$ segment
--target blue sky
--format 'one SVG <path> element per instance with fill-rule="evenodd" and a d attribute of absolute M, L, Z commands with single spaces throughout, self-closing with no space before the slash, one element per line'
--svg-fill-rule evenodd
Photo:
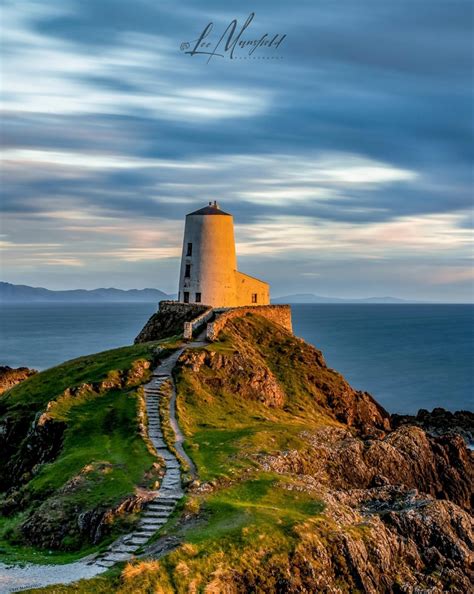
<path fill-rule="evenodd" d="M 240 269 L 271 282 L 273 295 L 302 292 L 345 297 L 388 295 L 417 299 L 471 301 L 473 294 L 472 239 L 472 2 L 455 0 L 317 0 L 293 2 L 249 2 L 122 0 L 33 1 L 6 2 L 3 11 L 3 164 L 2 277 L 6 281 L 55 288 L 114 286 L 124 288 L 156 287 L 173 293 L 176 289 L 184 214 L 214 199 L 234 215 Z M 259 39 L 264 33 L 286 35 L 277 50 L 260 48 L 252 55 L 279 59 L 242 59 L 249 51 L 240 49 L 234 59 L 185 55 L 180 44 L 194 41 L 209 22 L 215 23 L 210 40 L 215 40 L 235 17 L 241 27 L 251 12 L 256 14 L 242 38 Z"/>

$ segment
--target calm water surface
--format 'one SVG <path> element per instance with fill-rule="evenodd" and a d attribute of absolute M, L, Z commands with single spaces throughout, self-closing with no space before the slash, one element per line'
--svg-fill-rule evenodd
<path fill-rule="evenodd" d="M 295 333 L 322 350 L 328 364 L 342 373 L 355 388 L 370 391 L 390 412 L 414 412 L 420 408 L 446 407 L 452 410 L 473 408 L 474 379 L 472 354 L 474 350 L 474 305 L 292 305 Z M 31 367 L 43 369 L 75 357 L 131 343 L 138 332 L 156 308 L 155 304 L 48 304 L 2 305 L 0 322 L 1 337 L 0 364 Z"/>

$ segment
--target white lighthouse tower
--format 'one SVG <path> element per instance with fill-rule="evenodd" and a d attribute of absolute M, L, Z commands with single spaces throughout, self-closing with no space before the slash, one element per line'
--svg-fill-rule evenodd
<path fill-rule="evenodd" d="M 189 303 L 200 303 L 218 308 L 223 308 L 250 305 L 269 305 L 269 284 L 239 272 L 237 268 L 233 223 L 233 217 L 219 208 L 215 201 L 207 206 L 189 214 L 186 217 L 180 275 L 178 301 Z"/>

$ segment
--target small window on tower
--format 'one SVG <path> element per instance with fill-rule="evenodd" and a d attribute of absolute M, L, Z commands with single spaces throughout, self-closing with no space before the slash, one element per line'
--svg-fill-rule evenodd
<path fill-rule="evenodd" d="M 252 296 L 252 303 L 257 303 L 257 293 L 253 293 Z"/>
<path fill-rule="evenodd" d="M 186 256 L 192 256 L 192 243 L 187 243 L 187 251 Z"/>
<path fill-rule="evenodd" d="M 201 303 L 201 293 L 199 292 L 197 292 L 195 296 L 195 302 L 197 303 Z"/>
<path fill-rule="evenodd" d="M 189 303 L 189 292 L 185 292 L 187 291 L 183 292 L 183 295 L 184 303 Z"/>
<path fill-rule="evenodd" d="M 185 269 L 185 278 L 190 278 L 191 265 L 190 264 L 186 264 Z"/>

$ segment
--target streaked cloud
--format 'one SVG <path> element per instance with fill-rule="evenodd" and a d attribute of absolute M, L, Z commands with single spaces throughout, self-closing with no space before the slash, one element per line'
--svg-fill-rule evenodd
<path fill-rule="evenodd" d="M 288 38 L 280 64 L 207 62 L 181 54 L 179 42 L 192 39 L 210 19 L 222 27 L 232 18 L 243 19 L 255 6 L 245 1 L 236 7 L 210 1 L 201 4 L 139 1 L 47 2 L 27 0 L 20 3 L 7 0 L 3 9 L 3 156 L 3 270 L 6 280 L 54 286 L 94 286 L 98 283 L 159 287 L 174 291 L 184 214 L 214 198 L 234 214 L 240 253 L 248 272 L 267 277 L 276 291 L 304 290 L 328 294 L 391 294 L 424 298 L 465 300 L 473 297 L 470 269 L 472 216 L 472 2 L 432 3 L 428 12 L 424 0 L 396 3 L 303 1 L 290 7 L 265 1 L 256 8 L 255 32 L 284 31 Z"/>

